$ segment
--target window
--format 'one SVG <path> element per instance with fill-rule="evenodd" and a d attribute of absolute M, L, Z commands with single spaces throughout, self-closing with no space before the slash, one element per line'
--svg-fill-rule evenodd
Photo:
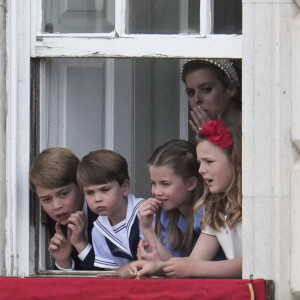
<path fill-rule="evenodd" d="M 32 1 L 32 13 L 35 17 L 32 23 L 32 53 L 33 91 L 33 115 L 32 122 L 37 136 L 33 140 L 33 148 L 38 151 L 51 146 L 68 146 L 80 157 L 92 150 L 103 148 L 113 149 L 125 156 L 128 161 L 134 193 L 139 196 L 148 197 L 150 190 L 146 161 L 154 148 L 172 138 L 188 138 L 188 107 L 184 88 L 180 80 L 180 70 L 183 57 L 216 57 L 241 58 L 241 1 L 177 0 L 71 0 L 44 0 Z M 43 225 L 39 234 L 36 261 L 38 273 L 49 268 L 44 257 L 48 252 L 45 246 L 45 233 Z M 38 212 L 37 222 L 38 228 L 41 221 Z"/>

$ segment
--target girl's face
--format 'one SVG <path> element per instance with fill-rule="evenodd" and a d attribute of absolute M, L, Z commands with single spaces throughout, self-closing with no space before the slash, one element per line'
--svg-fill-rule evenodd
<path fill-rule="evenodd" d="M 156 199 L 161 200 L 162 205 L 163 209 L 170 210 L 178 208 L 180 212 L 184 215 L 189 214 L 191 211 L 190 206 L 191 208 L 192 195 L 191 193 L 197 185 L 198 181 L 196 177 L 192 177 L 186 181 L 181 177 L 176 175 L 171 167 L 165 166 L 150 166 L 149 170 L 151 181 L 152 189 L 152 193 Z"/>
<path fill-rule="evenodd" d="M 126 218 L 127 206 L 127 202 L 125 198 L 128 196 L 130 189 L 130 184 L 128 179 L 120 186 L 116 180 L 107 183 L 95 185 L 91 185 L 83 186 L 83 189 L 87 203 L 90 209 L 97 214 L 101 216 L 107 216 L 113 225 L 117 224 Z"/>
<path fill-rule="evenodd" d="M 185 79 L 186 85 L 186 90 L 188 97 L 189 104 L 192 108 L 197 105 L 201 107 L 208 114 L 210 118 L 216 120 L 233 104 L 231 99 L 235 94 L 237 92 L 235 87 L 231 86 L 226 88 L 219 79 L 216 78 L 212 70 L 208 69 L 199 69 L 187 74 Z"/>
<path fill-rule="evenodd" d="M 199 142 L 196 148 L 197 155 L 197 159 L 200 164 L 199 171 L 203 178 L 205 183 L 208 187 L 210 192 L 213 194 L 225 193 L 230 186 L 234 177 L 234 168 L 226 153 L 218 146 L 213 144 L 206 140 Z"/>
<path fill-rule="evenodd" d="M 74 213 L 79 210 L 82 210 L 83 204 L 83 196 L 81 191 L 79 187 L 74 183 L 70 184 L 62 187 L 50 189 L 38 186 L 36 188 L 36 192 L 40 200 L 41 204 L 43 208 L 49 216 L 57 222 L 63 225 L 68 225 L 68 220 L 72 213 Z"/>

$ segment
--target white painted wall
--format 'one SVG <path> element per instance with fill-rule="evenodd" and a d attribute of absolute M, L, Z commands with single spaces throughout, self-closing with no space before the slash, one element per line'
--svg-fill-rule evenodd
<path fill-rule="evenodd" d="M 243 247 L 244 251 L 243 274 L 244 279 L 249 277 L 271 279 L 275 281 L 276 299 L 293 299 L 290 290 L 290 265 L 296 263 L 290 255 L 291 235 L 291 175 L 297 153 L 291 138 L 291 123 L 293 107 L 292 96 L 292 68 L 297 62 L 297 58 L 292 56 L 291 37 L 291 25 L 297 11 L 294 1 L 263 1 L 243 0 L 243 7 L 243 196 Z"/>
<path fill-rule="evenodd" d="M 32 261 L 32 254 L 29 246 L 31 239 L 30 235 L 29 212 L 29 186 L 28 181 L 29 159 L 29 135 L 30 113 L 30 1 L 21 1 L 11 0 L 7 2 L 7 42 L 6 46 L 7 50 L 7 95 L 5 95 L 7 103 L 6 128 L 6 197 L 4 207 L 6 206 L 5 219 L 5 224 L 1 231 L 5 233 L 4 257 L 5 271 L 5 275 L 23 275 L 32 273 L 30 261 Z"/>
<path fill-rule="evenodd" d="M 0 65 L 0 143 L 1 147 L 0 148 L 0 205 L 0 240 L 5 241 L 5 233 L 4 229 L 5 225 L 6 207 L 6 142 L 6 0 L 0 0 Z M 5 261 L 5 242 L 1 243 L 0 244 L 0 275 L 5 274 L 5 268 L 6 270 Z"/>
<path fill-rule="evenodd" d="M 292 60 L 293 62 L 291 75 L 292 77 L 292 122 L 291 133 L 293 142 L 296 146 L 297 156 L 293 166 L 291 182 L 291 259 L 291 290 L 300 297 L 300 219 L 300 191 L 299 187 L 300 179 L 300 158 L 299 154 L 300 146 L 300 10 L 298 10 L 296 16 L 292 22 L 291 26 L 292 44 L 291 42 L 292 50 Z M 300 1 L 296 1 L 299 7 L 300 9 Z"/>

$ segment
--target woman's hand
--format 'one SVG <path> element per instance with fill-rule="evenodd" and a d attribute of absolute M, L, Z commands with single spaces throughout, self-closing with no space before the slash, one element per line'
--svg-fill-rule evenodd
<path fill-rule="evenodd" d="M 196 105 L 190 113 L 192 120 L 189 120 L 189 123 L 191 127 L 196 134 L 200 131 L 203 125 L 207 122 L 211 120 L 211 119 L 204 109 L 203 109 L 198 105 Z"/>

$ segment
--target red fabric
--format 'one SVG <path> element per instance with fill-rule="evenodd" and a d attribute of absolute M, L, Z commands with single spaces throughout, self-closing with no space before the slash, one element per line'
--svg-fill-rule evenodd
<path fill-rule="evenodd" d="M 223 279 L 217 280 L 201 279 L 124 279 L 77 277 L 23 278 L 11 277 L 0 277 L 0 300 L 13 299 L 37 299 L 66 300 L 99 299 L 103 300 L 108 299 L 178 299 L 182 300 L 187 299 L 223 300 L 248 300 L 252 298 L 247 284 L 252 283 L 255 294 L 255 300 L 265 300 L 265 282 L 263 279 L 249 280 L 228 280 Z"/>
<path fill-rule="evenodd" d="M 204 124 L 202 128 L 198 133 L 199 136 L 207 136 L 207 139 L 212 143 L 222 148 L 229 148 L 233 149 L 233 142 L 232 135 L 227 126 L 222 122 L 223 120 L 221 117 L 218 121 L 213 120 L 209 121 Z"/>

